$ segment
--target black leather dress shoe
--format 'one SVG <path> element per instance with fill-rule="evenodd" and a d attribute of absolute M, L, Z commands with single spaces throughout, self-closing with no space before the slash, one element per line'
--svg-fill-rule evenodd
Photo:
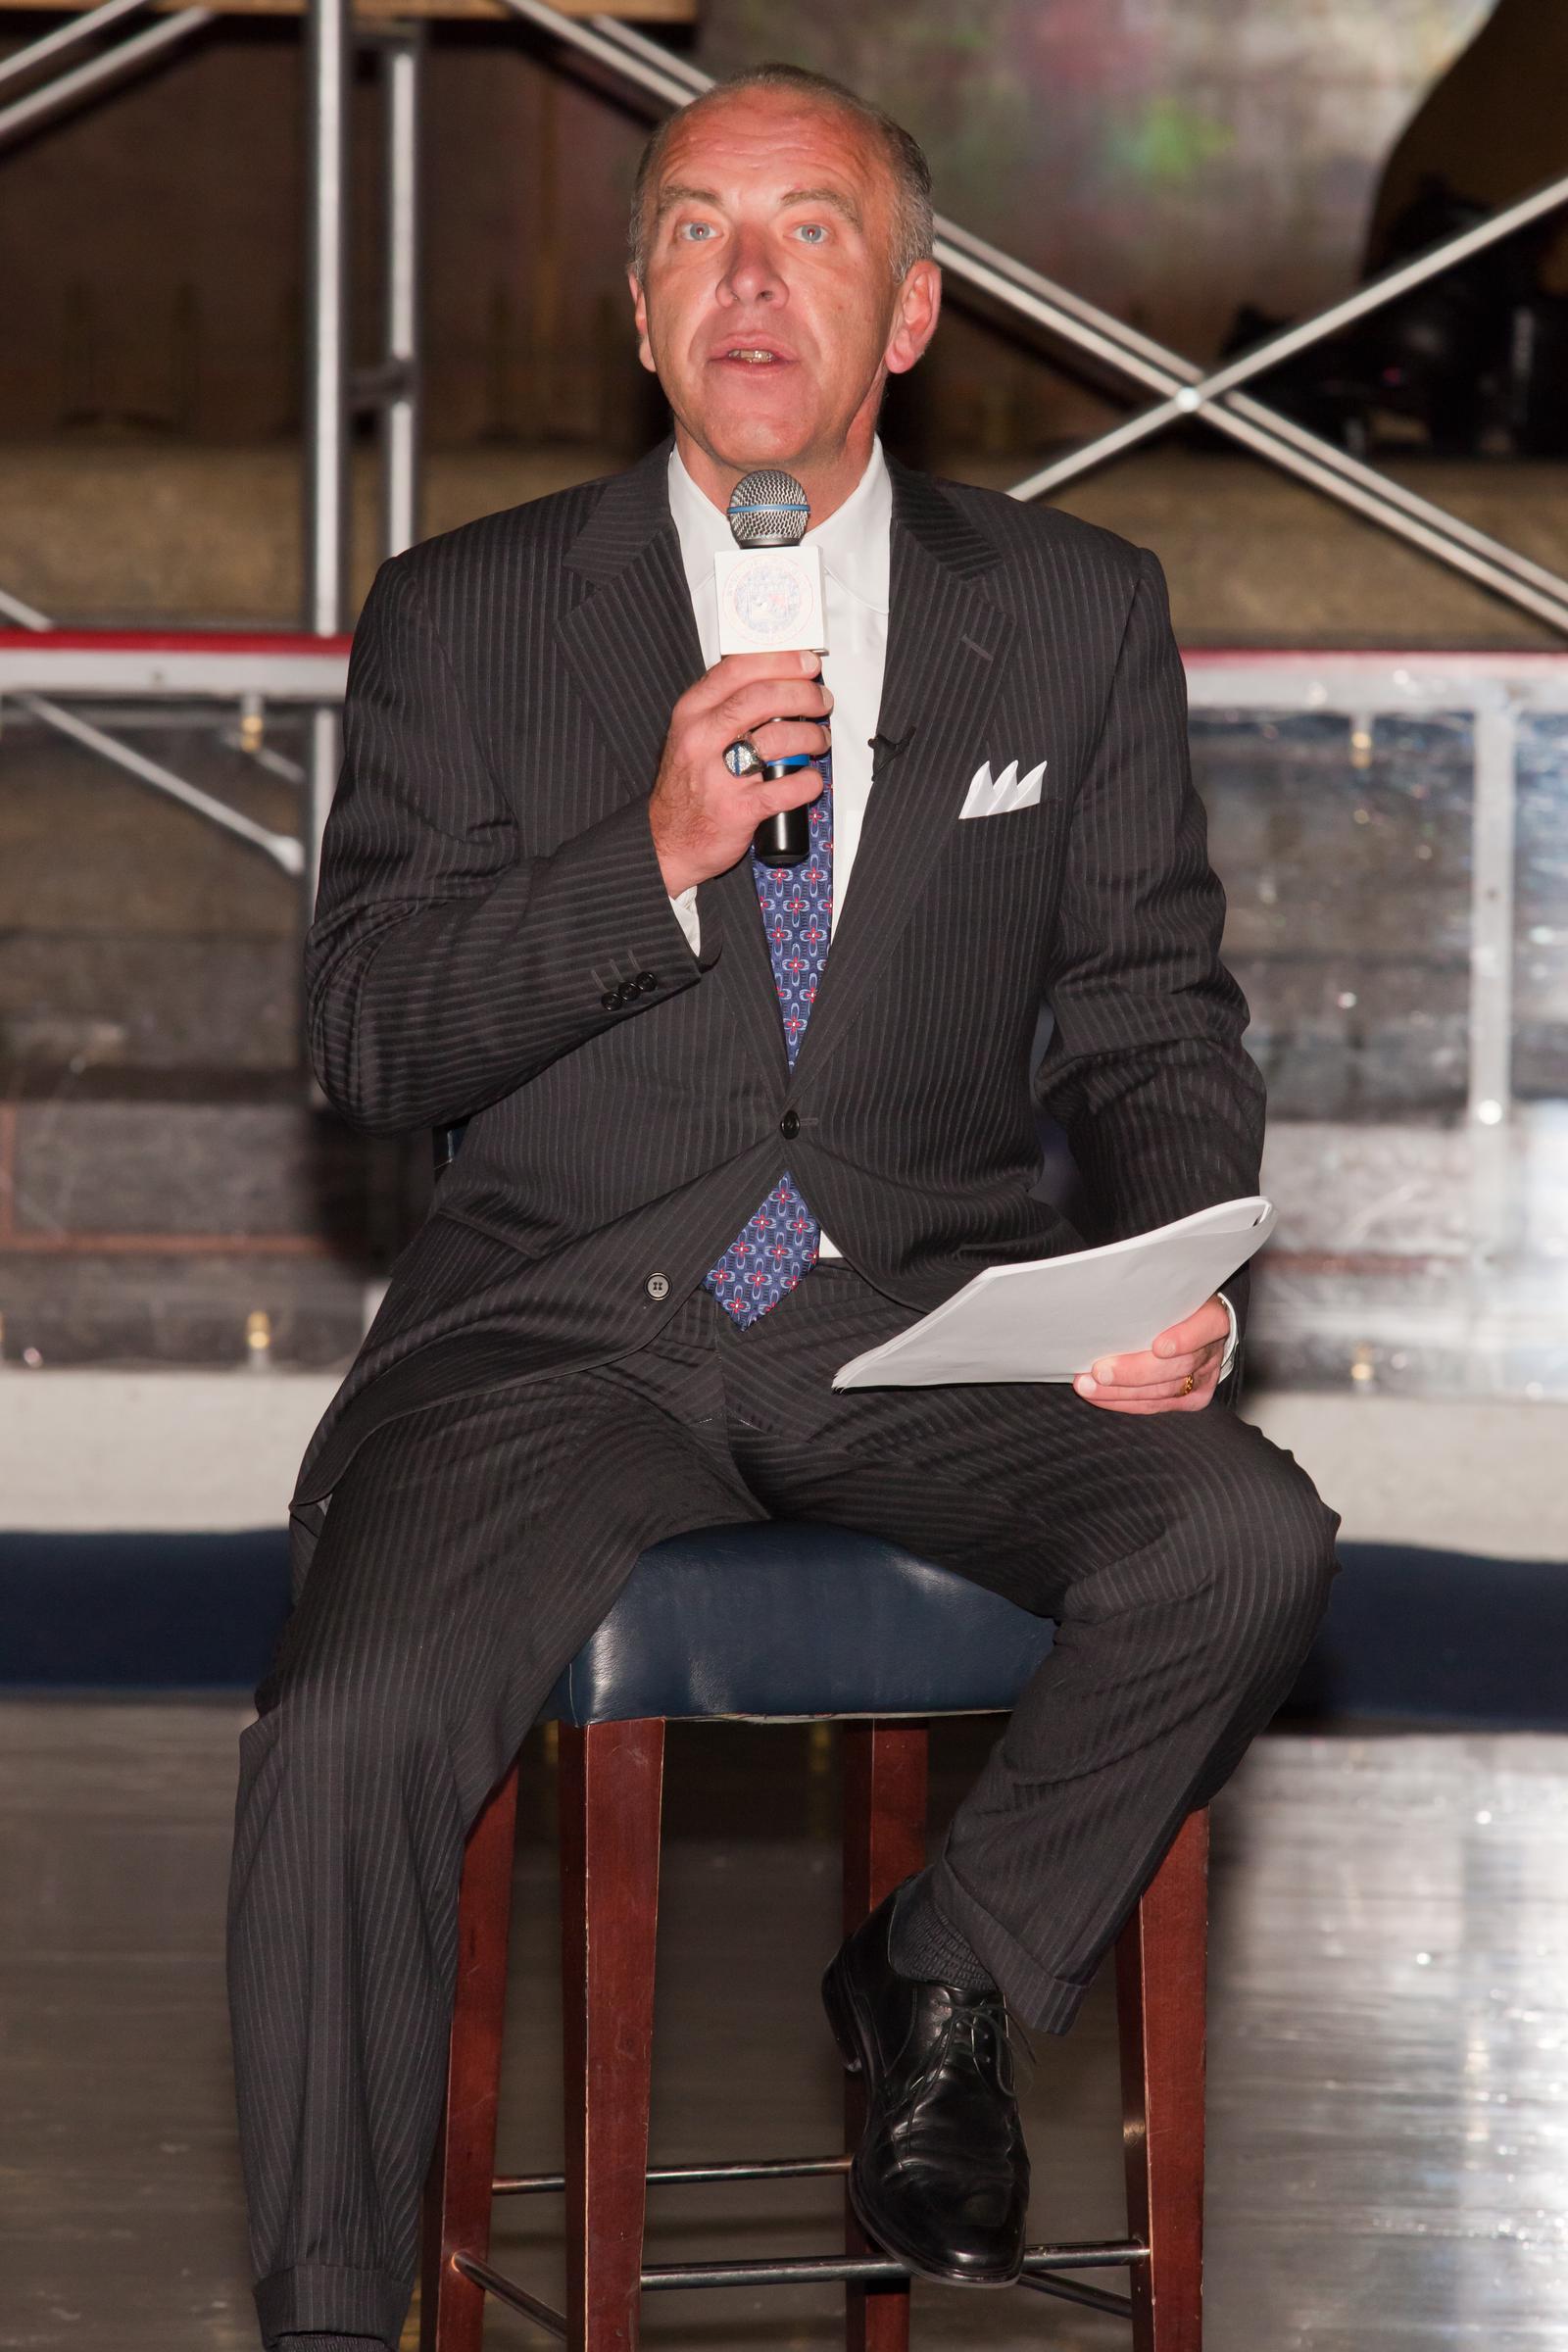
<path fill-rule="evenodd" d="M 1007 2286 L 1021 2276 L 1030 2170 L 1016 2105 L 1005 2007 L 1000 1993 L 979 1994 L 900 1976 L 888 1956 L 895 1893 L 843 1945 L 822 1980 L 824 2003 L 847 2068 L 866 2077 L 867 2122 L 849 2176 L 850 2200 L 868 2237 L 925 2277 L 956 2284 Z"/>

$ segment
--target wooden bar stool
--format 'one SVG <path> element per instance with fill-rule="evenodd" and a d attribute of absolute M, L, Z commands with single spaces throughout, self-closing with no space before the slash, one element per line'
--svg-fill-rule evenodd
<path fill-rule="evenodd" d="M 427 2189 L 420 2339 L 422 2352 L 480 2352 L 485 2297 L 492 2294 L 578 2352 L 635 2352 L 642 2294 L 665 2289 L 844 2281 L 849 2352 L 906 2352 L 909 2275 L 849 2228 L 846 2251 L 819 2256 L 646 2267 L 642 2250 L 647 2184 L 846 2173 L 848 2156 L 647 2169 L 664 1725 L 671 1718 L 844 1719 L 844 1889 L 847 1932 L 925 1858 L 927 1716 L 1007 1710 L 1052 1642 L 1050 1623 L 893 1546 L 828 1527 L 771 1523 L 699 1531 L 647 1551 L 608 1618 L 563 1677 L 545 1713 L 559 1723 L 566 2145 L 564 2176 L 493 2177 L 516 1792 L 515 1767 L 492 1795 L 469 1836 L 461 1894 L 459 1974 L 446 2105 Z M 1128 2206 L 1124 2240 L 1031 2247 L 1022 2286 L 1130 2318 L 1135 2352 L 1200 2352 L 1207 1818 L 1191 1816 L 1119 1939 L 1116 1956 Z M 564 2190 L 567 2216 L 567 2311 L 560 2314 L 493 2269 L 488 2259 L 492 2194 Z M 1132 2297 L 1110 2295 L 1083 2275 L 1125 2265 Z M 858 2084 L 849 2082 L 848 2146 L 858 2139 Z"/>

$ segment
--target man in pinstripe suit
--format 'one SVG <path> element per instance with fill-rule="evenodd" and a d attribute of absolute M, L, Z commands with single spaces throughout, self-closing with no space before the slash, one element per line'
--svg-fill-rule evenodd
<path fill-rule="evenodd" d="M 1074 1248 L 1080 1238 L 1037 1192 L 1036 1097 L 1067 1130 L 1100 1240 L 1256 1189 L 1262 1088 L 1241 1046 L 1246 1005 L 1217 959 L 1222 907 L 1187 768 L 1182 676 L 1154 560 L 1062 515 L 918 476 L 883 459 L 873 428 L 887 374 L 914 365 L 937 323 L 928 173 L 907 134 L 831 84 L 770 68 L 690 107 L 652 141 L 638 188 L 633 281 L 642 353 L 671 401 L 675 442 L 622 475 L 477 522 L 383 567 L 356 636 L 340 784 L 308 957 L 315 1065 L 344 1114 L 380 1132 L 468 1119 L 466 1143 L 305 1464 L 295 1501 L 299 1603 L 243 1745 L 230 1931 L 235 2050 L 263 2335 L 294 2352 L 395 2344 L 414 2275 L 417 2195 L 440 2105 L 463 1834 L 552 1685 L 649 1543 L 699 1526 L 783 1514 L 891 1537 L 1058 1620 L 1058 1640 L 933 1864 L 843 1949 L 829 1974 L 836 2022 L 868 2066 L 872 2105 L 855 2189 L 871 2231 L 933 2277 L 989 2284 L 1017 2276 L 1028 2175 L 1005 2065 L 1006 2009 L 1059 2031 L 1187 1810 L 1219 1786 L 1287 1688 L 1325 1604 L 1335 1521 L 1292 1460 L 1212 1401 L 1244 1280 L 1143 1353 L 1088 1370 L 1074 1388 L 832 1392 L 833 1369 L 935 1306 L 979 1268 Z M 827 572 L 829 656 L 714 661 L 704 584 L 735 479 L 782 463 L 807 486 Z M 814 802 L 811 861 L 786 892 L 747 853 L 762 813 Z M 818 760 L 775 785 L 728 772 L 727 744 Z M 1031 1092 L 1032 1042 L 1042 996 L 1054 1027 Z M 1017 777 L 966 817 L 979 768 Z"/>

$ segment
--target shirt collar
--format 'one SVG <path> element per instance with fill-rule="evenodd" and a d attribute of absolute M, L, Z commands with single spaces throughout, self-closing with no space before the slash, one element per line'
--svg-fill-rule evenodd
<path fill-rule="evenodd" d="M 892 513 L 892 484 L 879 437 L 875 439 L 866 470 L 849 499 L 822 524 L 808 531 L 805 543 L 818 549 L 825 571 L 837 584 L 874 611 L 886 614 L 890 604 L 890 535 Z M 710 579 L 713 555 L 731 550 L 735 544 L 726 515 L 698 487 L 682 463 L 678 450 L 672 448 L 668 463 L 669 507 L 679 537 L 683 568 L 691 590 Z"/>

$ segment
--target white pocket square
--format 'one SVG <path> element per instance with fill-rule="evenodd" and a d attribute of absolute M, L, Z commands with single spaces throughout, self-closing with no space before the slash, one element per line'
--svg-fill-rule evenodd
<path fill-rule="evenodd" d="M 982 763 L 972 780 L 959 812 L 960 820 L 1013 812 L 1037 805 L 1041 799 L 1042 781 L 1049 761 L 1042 760 L 1020 777 L 1017 760 L 1012 760 L 994 781 L 989 761 Z"/>

